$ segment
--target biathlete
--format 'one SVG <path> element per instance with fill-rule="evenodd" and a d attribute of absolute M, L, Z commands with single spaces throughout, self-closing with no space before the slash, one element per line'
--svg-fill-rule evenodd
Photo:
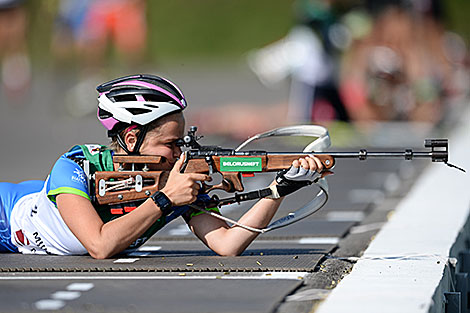
<path fill-rule="evenodd" d="M 26 181 L 18 184 L 0 183 L 0 252 L 20 252 L 26 254 L 80 255 L 88 254 L 97 259 L 109 258 L 125 250 L 139 247 L 166 224 L 178 217 L 183 217 L 195 235 L 208 247 L 219 255 L 230 256 L 240 255 L 259 234 L 237 226 L 229 226 L 226 222 L 207 214 L 202 214 L 186 205 L 195 201 L 200 191 L 200 182 L 209 181 L 209 175 L 197 173 L 179 173 L 184 161 L 178 143 L 184 134 L 185 122 L 182 112 L 187 105 L 185 97 L 178 87 L 167 79 L 151 75 L 134 75 L 116 79 L 98 86 L 98 118 L 107 130 L 112 141 L 109 147 L 98 145 L 81 145 L 75 146 L 59 158 L 45 181 Z M 83 167 L 84 159 L 89 161 L 90 172 L 115 170 L 112 160 L 113 153 L 152 155 L 162 156 L 172 167 L 166 186 L 144 201 L 108 206 L 97 205 L 93 199 Z M 282 199 L 261 199 L 239 219 L 240 223 L 257 228 L 266 227 L 281 204 Z M 294 180 L 314 180 L 324 170 L 321 163 L 316 157 L 306 157 L 295 161 L 284 178 Z"/>

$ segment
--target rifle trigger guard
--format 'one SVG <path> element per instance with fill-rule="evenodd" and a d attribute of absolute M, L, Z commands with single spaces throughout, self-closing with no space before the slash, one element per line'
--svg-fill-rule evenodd
<path fill-rule="evenodd" d="M 227 191 L 227 189 L 225 185 L 224 184 L 224 178 L 222 174 L 218 171 L 214 164 L 214 162 L 211 156 L 207 156 L 206 155 L 205 160 L 208 166 L 208 174 L 211 178 L 212 180 L 208 182 L 204 182 L 204 185 L 208 186 L 210 188 L 205 190 L 207 191 L 215 189 L 221 189 Z"/>
<path fill-rule="evenodd" d="M 222 181 L 217 184 L 211 185 L 207 184 L 206 182 L 202 183 L 202 191 L 205 193 L 207 193 L 216 189 L 225 191 L 230 193 L 235 191 L 235 189 L 230 181 L 222 177 Z M 221 175 L 220 172 L 215 172 Z"/>

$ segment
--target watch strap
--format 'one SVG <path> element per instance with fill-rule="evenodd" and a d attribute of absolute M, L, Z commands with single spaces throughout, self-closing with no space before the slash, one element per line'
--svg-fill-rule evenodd
<path fill-rule="evenodd" d="M 151 195 L 151 197 L 155 204 L 159 207 L 162 212 L 162 216 L 166 216 L 170 214 L 173 210 L 172 209 L 172 204 L 169 198 L 162 192 L 158 191 Z"/>

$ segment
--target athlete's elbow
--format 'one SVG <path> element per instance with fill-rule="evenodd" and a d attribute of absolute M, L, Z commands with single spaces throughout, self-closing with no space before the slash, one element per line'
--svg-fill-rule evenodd
<path fill-rule="evenodd" d="M 109 255 L 106 253 L 105 253 L 102 251 L 94 249 L 88 249 L 88 252 L 91 257 L 95 259 L 99 259 L 100 260 L 109 258 Z"/>
<path fill-rule="evenodd" d="M 95 259 L 99 259 L 101 260 L 103 259 L 107 259 L 113 256 L 115 253 L 107 247 L 103 245 L 97 244 L 94 245 L 87 248 L 87 249 L 90 256 Z"/>
<path fill-rule="evenodd" d="M 106 259 L 110 257 L 110 255 L 103 253 L 99 252 L 89 251 L 90 256 L 95 259 L 100 260 Z"/>
<path fill-rule="evenodd" d="M 244 249 L 242 249 L 235 247 L 223 247 L 213 251 L 215 252 L 220 256 L 233 257 L 241 255 L 243 253 Z"/>
<path fill-rule="evenodd" d="M 220 253 L 219 256 L 232 257 L 238 256 L 242 254 L 241 253 L 233 252 L 229 252 L 225 253 Z"/>

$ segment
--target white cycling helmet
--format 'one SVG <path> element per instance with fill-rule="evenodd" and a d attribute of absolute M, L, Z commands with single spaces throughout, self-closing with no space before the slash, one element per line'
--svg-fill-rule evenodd
<path fill-rule="evenodd" d="M 149 124 L 158 119 L 171 113 L 181 111 L 186 107 L 186 100 L 180 89 L 172 82 L 164 78 L 157 76 L 145 74 L 140 74 L 122 77 L 105 83 L 96 88 L 99 93 L 98 102 L 98 118 L 107 130 L 109 137 L 117 136 L 118 143 L 128 154 L 139 154 L 139 149 L 145 136 Z M 138 127 L 141 131 L 138 136 L 137 144 L 132 152 L 129 152 L 119 132 L 132 125 Z"/>

